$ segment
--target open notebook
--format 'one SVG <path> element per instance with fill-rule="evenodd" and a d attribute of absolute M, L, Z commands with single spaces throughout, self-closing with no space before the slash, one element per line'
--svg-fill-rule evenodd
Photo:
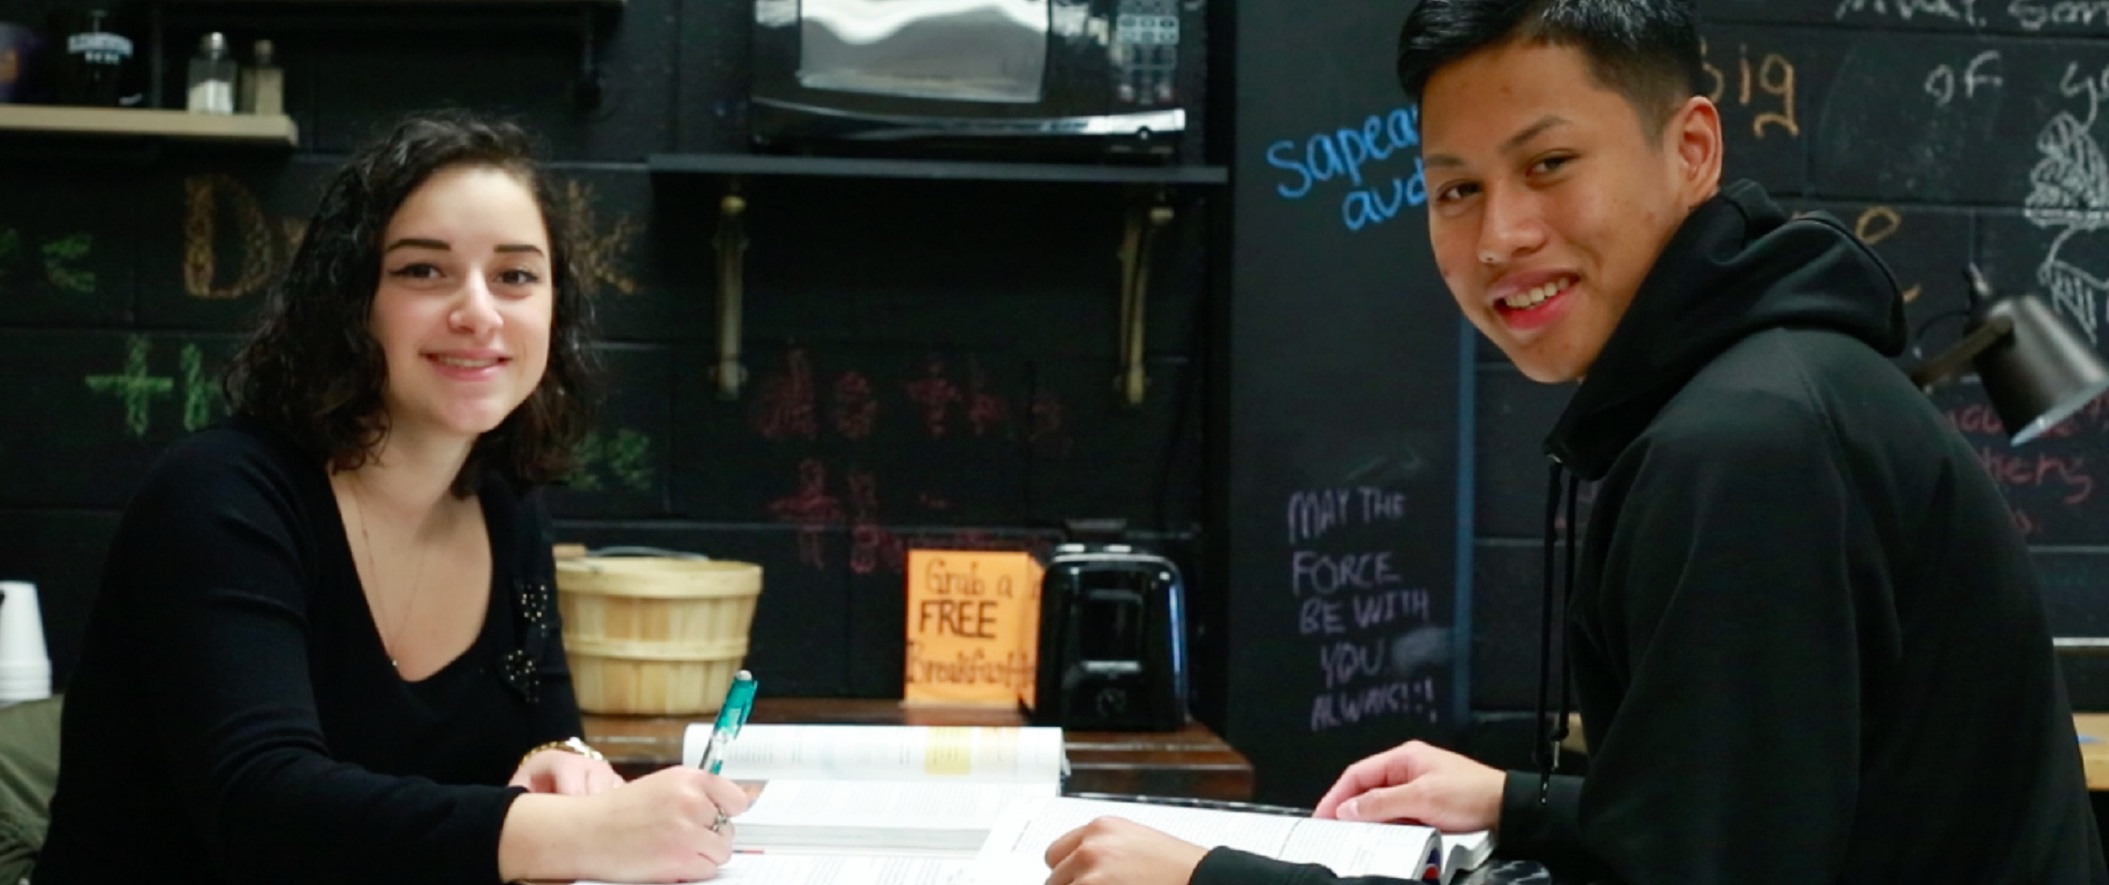
<path fill-rule="evenodd" d="M 1318 863 L 1343 876 L 1378 875 L 1409 879 L 1434 879 L 1448 884 L 1456 873 L 1485 863 L 1493 847 L 1488 833 L 1444 834 L 1431 828 L 1409 825 L 1350 822 L 1222 810 L 1055 797 L 1018 803 L 1009 808 L 995 824 L 961 885 L 1028 885 L 1046 880 L 1045 850 L 1056 838 L 1103 815 L 1123 818 L 1205 847 L 1230 847 L 1298 863 Z"/>
<path fill-rule="evenodd" d="M 792 725 L 748 725 L 730 747 L 721 774 L 734 780 L 766 782 L 749 809 L 736 820 L 737 841 L 742 848 L 871 854 L 897 853 L 972 856 L 985 840 L 992 822 L 1006 809 L 1022 801 L 1056 797 L 1060 792 L 1065 762 L 1060 728 Z M 708 741 L 711 725 L 698 723 L 684 734 L 684 764 L 695 765 Z"/>

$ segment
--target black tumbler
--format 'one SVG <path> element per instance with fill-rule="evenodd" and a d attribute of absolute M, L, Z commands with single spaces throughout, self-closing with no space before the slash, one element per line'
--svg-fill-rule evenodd
<path fill-rule="evenodd" d="M 58 104 L 84 106 L 139 106 L 144 104 L 134 41 L 118 29 L 114 15 L 105 8 L 57 10 L 50 17 L 48 57 L 54 62 L 53 99 Z"/>

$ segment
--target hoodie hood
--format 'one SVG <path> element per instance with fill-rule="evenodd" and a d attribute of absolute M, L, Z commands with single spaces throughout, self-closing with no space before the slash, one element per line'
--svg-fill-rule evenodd
<path fill-rule="evenodd" d="M 1828 329 L 1856 337 L 1889 357 L 1900 354 L 1908 339 L 1901 294 L 1888 268 L 1837 219 L 1821 213 L 1791 219 L 1757 184 L 1739 180 L 1694 210 L 1668 243 L 1546 442 L 1546 453 L 1584 479 L 1601 479 L 1617 456 L 1692 377 L 1713 358 L 1751 334 L 1777 327 Z"/>

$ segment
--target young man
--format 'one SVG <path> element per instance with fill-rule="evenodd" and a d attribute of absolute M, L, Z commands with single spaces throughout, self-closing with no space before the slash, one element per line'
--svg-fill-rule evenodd
<path fill-rule="evenodd" d="M 1907 343 L 1900 296 L 1885 266 L 1832 218 L 1791 219 L 1754 184 L 1719 185 L 1723 145 L 1718 109 L 1699 93 L 1700 49 L 1691 0 L 1423 0 L 1405 24 L 1399 66 L 1406 91 L 1421 102 L 1431 239 L 1440 270 L 1461 311 L 1534 381 L 1581 384 L 1546 445 L 1555 470 L 1599 485 L 1567 606 L 1565 666 L 1593 753 L 1586 781 L 1496 770 L 1419 742 L 1354 764 L 1318 805 L 1320 816 L 1496 829 L 1504 855 L 1546 859 L 1561 869 L 1632 883 L 1956 881 L 2070 883 L 2109 882 L 2028 552 L 1971 449 L 1887 359 Z M 1220 849 L 1211 853 L 1124 822 L 1098 821 L 1050 848 L 1051 884 L 1323 882 L 1329 873 Z"/>

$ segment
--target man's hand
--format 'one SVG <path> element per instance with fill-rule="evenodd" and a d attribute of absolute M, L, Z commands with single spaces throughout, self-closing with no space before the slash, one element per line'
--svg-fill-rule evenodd
<path fill-rule="evenodd" d="M 508 782 L 508 786 L 521 786 L 533 793 L 546 793 L 583 796 L 605 792 L 623 784 L 623 780 L 607 762 L 564 750 L 551 749 L 541 751 L 526 759 Z"/>
<path fill-rule="evenodd" d="M 1314 817 L 1362 821 L 1410 821 L 1452 832 L 1497 829 L 1506 774 L 1464 756 L 1415 740 L 1350 765 L 1317 805 Z"/>
<path fill-rule="evenodd" d="M 1186 885 L 1207 850 L 1153 829 L 1116 817 L 1101 817 L 1053 841 L 1044 857 L 1052 872 L 1045 885 Z"/>

